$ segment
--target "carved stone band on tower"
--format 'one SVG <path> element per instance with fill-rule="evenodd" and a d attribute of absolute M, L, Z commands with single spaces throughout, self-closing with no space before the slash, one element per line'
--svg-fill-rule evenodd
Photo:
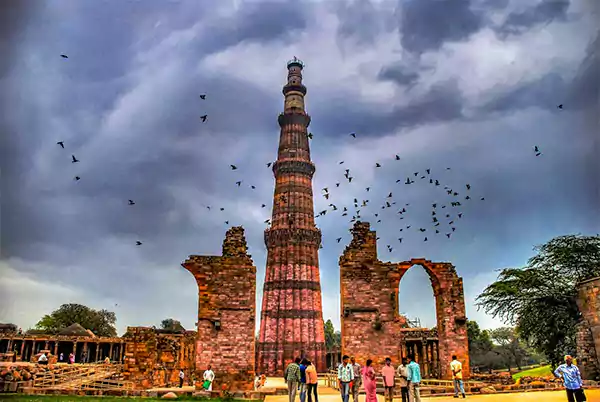
<path fill-rule="evenodd" d="M 269 375 L 282 374 L 286 365 L 296 357 L 305 357 L 312 361 L 320 373 L 326 370 L 326 355 L 318 254 L 322 233 L 315 227 L 312 181 L 315 167 L 311 160 L 307 127 L 310 123 L 310 118 L 305 110 L 305 97 L 307 90 L 301 81 L 304 64 L 296 58 L 287 63 L 288 72 L 287 81 L 282 90 L 284 97 L 284 112 L 279 115 L 278 122 L 281 127 L 277 160 L 273 165 L 275 184 L 272 217 L 272 226 L 265 231 L 265 243 L 268 251 L 263 296 L 259 341 L 257 345 L 257 371 Z"/>

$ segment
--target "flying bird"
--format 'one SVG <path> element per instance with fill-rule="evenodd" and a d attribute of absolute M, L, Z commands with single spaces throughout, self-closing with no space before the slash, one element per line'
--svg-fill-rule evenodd
<path fill-rule="evenodd" d="M 563 109 L 563 104 L 560 104 L 556 107 L 559 109 Z"/>
<path fill-rule="evenodd" d="M 337 241 L 337 243 L 341 243 L 340 242 L 342 238 L 341 237 L 336 239 Z"/>
<path fill-rule="evenodd" d="M 130 199 L 129 201 L 128 199 L 128 205 L 135 205 L 135 202 L 134 201 Z"/>
<path fill-rule="evenodd" d="M 270 166 L 271 168 L 272 163 L 273 162 L 270 162 L 265 165 L 269 168 Z"/>
<path fill-rule="evenodd" d="M 534 147 L 535 156 L 539 156 L 541 155 L 541 151 L 540 153 L 538 146 L 534 146 Z"/>
<path fill-rule="evenodd" d="M 64 142 L 62 141 L 57 142 L 58 146 L 59 144 L 64 150 Z"/>
<path fill-rule="evenodd" d="M 61 57 L 67 59 L 68 59 L 68 56 L 64 54 L 61 54 Z"/>
<path fill-rule="evenodd" d="M 261 208 L 265 208 L 266 206 L 266 204 L 262 204 L 261 207 Z"/>
<path fill-rule="evenodd" d="M 236 184 L 239 188 L 240 187 L 242 182 L 241 181 L 237 181 Z"/>
<path fill-rule="evenodd" d="M 470 184 L 466 184 L 467 191 L 468 189 L 469 191 L 471 187 Z"/>
<path fill-rule="evenodd" d="M 142 245 L 142 242 L 138 241 L 136 241 L 136 245 L 138 246 Z"/>
<path fill-rule="evenodd" d="M 396 160 L 400 160 L 400 156 L 396 154 L 395 157 Z"/>
<path fill-rule="evenodd" d="M 350 136 L 354 138 L 356 138 L 356 134 L 355 133 L 351 133 Z"/>
<path fill-rule="evenodd" d="M 205 100 L 206 99 L 206 95 L 205 94 L 201 94 L 199 97 L 201 98 L 199 99 Z"/>
<path fill-rule="evenodd" d="M 236 170 L 237 168 L 238 167 L 234 165 L 230 165 L 231 169 L 232 170 Z"/>
<path fill-rule="evenodd" d="M 310 131 L 307 135 L 307 136 L 309 139 L 313 139 L 313 135 Z"/>
<path fill-rule="evenodd" d="M 200 117 L 202 121 L 202 122 L 206 122 L 207 118 L 207 115 L 204 115 L 200 116 Z"/>
<path fill-rule="evenodd" d="M 382 166 L 378 163 L 377 163 L 374 165 L 378 168 L 379 168 Z"/>
<path fill-rule="evenodd" d="M 76 158 L 73 154 L 72 156 L 72 163 L 80 162 L 78 161 L 80 160 L 76 159 Z"/>
<path fill-rule="evenodd" d="M 74 179 L 75 181 L 79 181 L 80 179 L 80 177 L 79 176 L 75 176 Z"/>

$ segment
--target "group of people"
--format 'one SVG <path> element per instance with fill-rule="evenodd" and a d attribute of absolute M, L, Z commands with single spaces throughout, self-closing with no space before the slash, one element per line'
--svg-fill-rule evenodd
<path fill-rule="evenodd" d="M 355 358 L 344 355 L 342 358 L 342 362 L 338 368 L 338 381 L 342 402 L 348 402 L 351 394 L 354 402 L 358 402 L 361 385 L 365 391 L 366 397 L 366 402 L 377 402 L 377 387 L 376 372 L 372 365 L 373 361 L 369 358 L 363 367 L 356 362 Z M 384 391 L 384 395 L 386 402 L 392 402 L 396 383 L 396 377 L 398 375 L 402 400 L 404 402 L 421 402 L 419 388 L 422 377 L 419 365 L 412 356 L 408 356 L 396 369 L 392 366 L 390 357 L 385 359 L 385 364 L 381 371 L 381 375 L 383 379 Z"/>
<path fill-rule="evenodd" d="M 312 398 L 314 395 L 314 402 L 318 402 L 318 392 L 317 394 L 318 378 L 316 368 L 309 360 L 305 359 L 296 358 L 294 362 L 290 363 L 286 368 L 284 372 L 284 378 L 287 384 L 288 388 L 289 401 L 294 402 L 298 391 L 300 394 L 300 401 L 305 402 L 307 394 L 308 396 L 308 402 L 312 402 Z"/>
<path fill-rule="evenodd" d="M 355 358 L 344 355 L 337 371 L 338 381 L 342 402 L 349 402 L 350 394 L 352 394 L 353 402 L 358 402 L 361 385 L 366 392 L 366 402 L 377 402 L 377 386 L 376 373 L 371 359 L 367 360 L 364 367 L 357 363 Z M 413 356 L 407 356 L 395 370 L 389 357 L 385 359 L 385 364 L 381 371 L 383 379 L 385 402 L 392 402 L 397 378 L 398 376 L 402 402 L 421 402 L 419 389 L 422 378 L 420 367 Z M 312 396 L 318 402 L 317 387 L 318 381 L 316 369 L 312 363 L 306 359 L 296 358 L 294 362 L 290 363 L 284 371 L 284 378 L 288 387 L 289 402 L 295 402 L 296 394 L 300 391 L 300 402 L 304 402 L 308 394 L 308 402 L 312 402 Z M 466 398 L 462 377 L 462 365 L 454 355 L 453 360 L 450 364 L 454 384 L 455 398 L 459 398 L 459 393 Z"/>

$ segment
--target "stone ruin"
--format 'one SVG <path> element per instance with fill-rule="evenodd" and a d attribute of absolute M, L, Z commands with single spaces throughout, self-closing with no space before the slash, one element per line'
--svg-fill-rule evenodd
<path fill-rule="evenodd" d="M 355 356 L 357 360 L 363 362 L 369 358 L 373 360 L 375 368 L 379 370 L 386 357 L 391 357 L 395 364 L 409 354 L 415 355 L 417 362 L 421 365 L 423 378 L 452 379 L 449 365 L 452 355 L 456 355 L 463 365 L 464 379 L 468 378 L 470 370 L 469 363 L 467 330 L 462 278 L 458 276 L 454 267 L 449 263 L 436 263 L 421 258 L 397 263 L 383 262 L 377 258 L 376 232 L 370 230 L 370 223 L 357 222 L 352 230 L 353 239 L 339 260 L 340 270 L 342 353 Z M 421 265 L 429 275 L 436 301 L 437 326 L 435 330 L 423 328 L 410 328 L 407 319 L 399 314 L 398 297 L 401 277 L 414 265 Z"/>
<path fill-rule="evenodd" d="M 600 278 L 594 278 L 580 284 L 578 292 L 577 304 L 582 316 L 577 329 L 577 362 L 584 379 L 593 380 L 600 380 Z"/>
<path fill-rule="evenodd" d="M 135 389 L 144 389 L 160 387 L 179 386 L 179 371 L 183 370 L 185 374 L 185 383 L 189 383 L 194 373 L 194 364 L 196 331 L 177 331 L 162 330 L 151 327 L 128 327 L 123 339 L 125 340 L 125 350 L 123 376 L 125 380 L 133 382 Z"/>
<path fill-rule="evenodd" d="M 195 353 L 196 389 L 201 389 L 203 371 L 210 365 L 215 373 L 215 379 L 213 383 L 213 391 L 222 390 L 226 386 L 228 390 L 239 391 L 250 391 L 254 390 L 255 359 L 256 269 L 248 252 L 243 227 L 233 227 L 227 231 L 222 250 L 222 256 L 204 256 L 192 255 L 181 265 L 195 276 L 198 286 L 199 298 L 196 348 Z"/>

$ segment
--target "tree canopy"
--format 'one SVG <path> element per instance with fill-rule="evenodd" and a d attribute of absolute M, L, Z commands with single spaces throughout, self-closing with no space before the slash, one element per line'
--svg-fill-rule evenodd
<path fill-rule="evenodd" d="M 325 337 L 326 349 L 329 350 L 333 349 L 341 345 L 341 332 L 335 330 L 332 322 L 329 318 L 325 323 L 324 327 Z"/>
<path fill-rule="evenodd" d="M 181 325 L 180 321 L 176 320 L 172 318 L 168 318 L 161 321 L 161 327 L 162 329 L 171 331 L 176 332 L 180 332 L 185 331 L 185 328 Z"/>
<path fill-rule="evenodd" d="M 44 315 L 36 325 L 36 329 L 51 333 L 56 333 L 61 331 L 73 324 L 78 323 L 83 327 L 92 331 L 96 336 L 113 337 L 118 334 L 115 327 L 116 319 L 115 313 L 105 310 L 96 310 L 80 304 L 63 304 L 58 309 L 47 315 Z"/>
<path fill-rule="evenodd" d="M 535 247 L 536 255 L 529 259 L 526 266 L 521 268 L 507 268 L 500 271 L 497 281 L 489 285 L 477 298 L 477 305 L 492 316 L 498 317 L 508 324 L 516 326 L 518 332 L 522 338 L 527 340 L 531 346 L 548 357 L 553 365 L 559 364 L 564 354 L 574 354 L 576 349 L 575 341 L 576 326 L 581 316 L 576 303 L 577 294 L 576 287 L 581 281 L 600 276 L 600 236 L 567 235 L 557 237 L 544 244 Z"/>

